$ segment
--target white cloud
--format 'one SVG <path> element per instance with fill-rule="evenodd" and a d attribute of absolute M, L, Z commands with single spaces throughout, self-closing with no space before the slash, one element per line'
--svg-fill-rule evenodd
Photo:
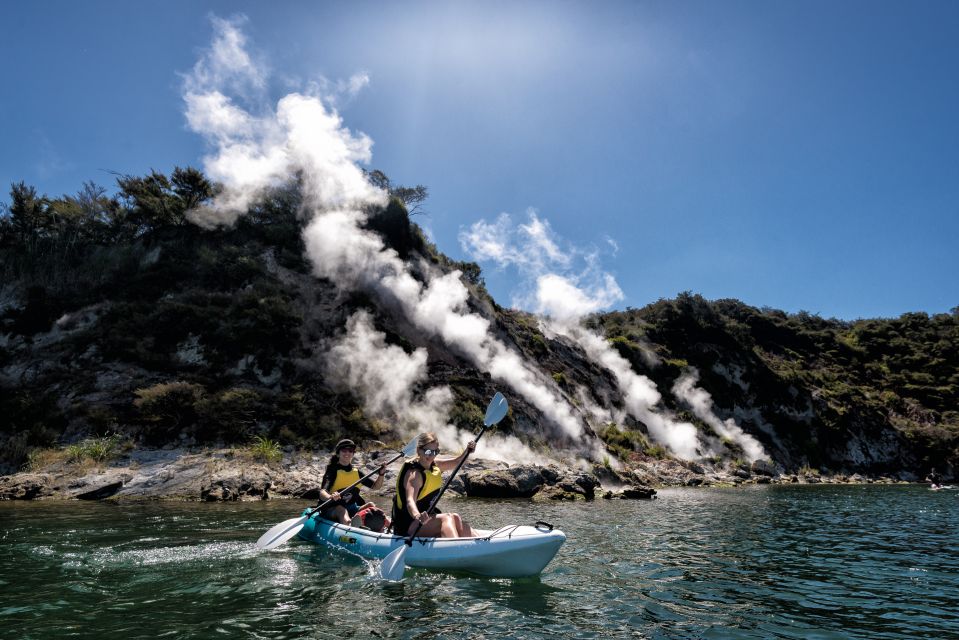
<path fill-rule="evenodd" d="M 211 21 L 214 29 L 214 38 L 210 48 L 206 50 L 185 78 L 185 93 L 204 93 L 225 88 L 234 93 L 245 94 L 249 89 L 260 90 L 265 86 L 266 73 L 262 63 L 255 63 L 247 51 L 245 34 L 239 29 L 247 20 L 242 17 L 227 19 L 212 17 Z"/>
<path fill-rule="evenodd" d="M 586 251 L 562 241 L 553 230 L 548 220 L 541 218 L 534 209 L 528 209 L 526 224 L 514 225 L 509 213 L 501 213 L 493 224 L 481 219 L 459 234 L 460 245 L 475 261 L 493 261 L 500 268 L 515 267 L 520 275 L 521 284 L 514 293 L 513 305 L 535 312 L 567 320 L 607 308 L 623 299 L 623 294 L 614 277 L 600 268 L 597 251 Z"/>
<path fill-rule="evenodd" d="M 551 273 L 537 277 L 536 285 L 536 301 L 535 312 L 556 319 L 561 322 L 570 322 L 610 306 L 623 299 L 623 294 L 615 280 L 610 274 L 601 274 L 601 283 L 584 290 L 566 277 Z"/>

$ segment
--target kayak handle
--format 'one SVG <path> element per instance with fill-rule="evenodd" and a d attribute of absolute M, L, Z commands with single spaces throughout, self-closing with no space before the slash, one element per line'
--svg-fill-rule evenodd
<path fill-rule="evenodd" d="M 536 521 L 533 526 L 538 529 L 543 528 L 547 529 L 548 531 L 552 531 L 554 528 L 553 524 L 543 521 Z"/>

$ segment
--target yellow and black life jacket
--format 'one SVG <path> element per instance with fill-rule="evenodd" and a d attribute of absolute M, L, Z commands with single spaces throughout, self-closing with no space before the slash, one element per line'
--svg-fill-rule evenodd
<path fill-rule="evenodd" d="M 328 490 L 331 493 L 344 489 L 358 482 L 360 479 L 359 471 L 351 465 L 348 471 L 342 468 L 338 468 L 332 484 Z"/>
<path fill-rule="evenodd" d="M 408 514 L 404 484 L 407 472 L 418 473 L 424 477 L 424 482 L 417 496 L 416 503 L 418 510 L 422 511 L 428 508 L 435 494 L 441 489 L 443 484 L 442 473 L 438 466 L 434 464 L 428 472 L 416 459 L 411 459 L 404 462 L 397 476 L 396 487 L 396 493 L 394 501 L 395 512 Z"/>
<path fill-rule="evenodd" d="M 344 490 L 360 480 L 360 474 L 358 470 L 351 465 L 345 467 L 335 463 L 331 463 L 328 467 L 322 481 L 321 485 L 328 493 L 332 493 Z M 362 497 L 356 487 L 343 497 L 345 498 L 341 502 L 347 504 L 352 503 L 359 504 L 363 503 Z M 369 482 L 368 486 L 373 483 L 370 480 L 363 483 Z"/>

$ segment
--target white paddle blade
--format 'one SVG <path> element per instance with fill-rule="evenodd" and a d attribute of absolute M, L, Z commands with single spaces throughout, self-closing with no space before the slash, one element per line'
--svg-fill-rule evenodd
<path fill-rule="evenodd" d="M 302 517 L 287 520 L 276 525 L 266 532 L 257 540 L 256 545 L 258 548 L 269 550 L 281 545 L 299 533 L 307 520 L 307 515 Z"/>
<path fill-rule="evenodd" d="M 403 579 L 405 571 L 405 557 L 408 546 L 404 544 L 386 556 L 380 565 L 379 574 L 382 579 L 392 581 L 399 581 Z"/>
<path fill-rule="evenodd" d="M 484 421 L 487 426 L 491 426 L 501 421 L 507 413 L 508 409 L 508 402 L 500 392 L 496 392 L 487 409 Z"/>
<path fill-rule="evenodd" d="M 403 456 L 408 458 L 413 457 L 416 453 L 417 447 L 418 435 L 410 441 L 402 451 Z"/>

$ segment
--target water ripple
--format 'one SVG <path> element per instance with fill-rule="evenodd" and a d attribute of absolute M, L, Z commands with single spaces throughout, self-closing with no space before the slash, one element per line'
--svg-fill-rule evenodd
<path fill-rule="evenodd" d="M 261 532 L 296 513 L 299 505 L 281 502 L 226 505 L 0 505 L 0 526 L 5 533 L 0 550 L 0 638 L 260 638 L 571 638 L 959 638 L 959 551 L 955 545 L 959 504 L 946 492 L 930 492 L 914 487 L 830 487 L 820 486 L 717 490 L 664 490 L 657 501 L 543 505 L 526 502 L 456 501 L 448 505 L 480 524 L 548 520 L 565 529 L 569 541 L 541 577 L 517 580 L 486 579 L 460 574 L 409 570 L 403 583 L 377 581 L 375 563 L 295 541 L 272 553 L 259 553 L 252 543 Z"/>

